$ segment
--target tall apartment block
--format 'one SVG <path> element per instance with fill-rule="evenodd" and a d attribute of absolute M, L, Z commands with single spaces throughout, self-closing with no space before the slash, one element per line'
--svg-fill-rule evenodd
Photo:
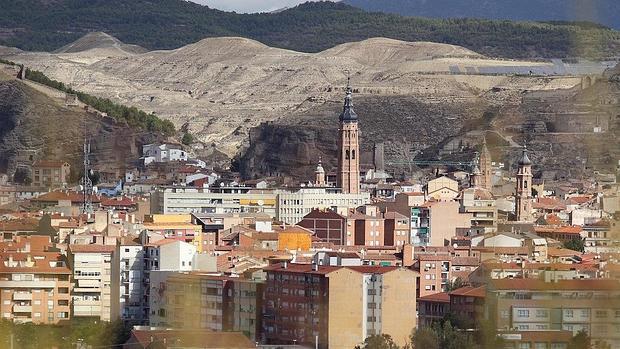
<path fill-rule="evenodd" d="M 367 266 L 323 266 L 304 264 L 281 263 L 264 268 L 267 274 L 264 301 L 263 341 L 269 344 L 293 344 L 316 345 L 320 348 L 352 348 L 361 343 L 370 335 L 379 334 L 390 334 L 399 345 L 404 345 L 412 329 L 416 327 L 416 300 L 414 295 L 417 273 L 407 268 Z"/>
<path fill-rule="evenodd" d="M 104 321 L 112 321 L 119 318 L 119 298 L 120 282 L 118 249 L 117 245 L 70 245 L 68 251 L 69 263 L 73 273 L 73 290 L 72 294 L 73 316 L 78 317 L 94 317 Z"/>

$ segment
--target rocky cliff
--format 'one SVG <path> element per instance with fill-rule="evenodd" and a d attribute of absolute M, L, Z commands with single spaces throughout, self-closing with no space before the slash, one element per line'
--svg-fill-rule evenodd
<path fill-rule="evenodd" d="M 85 137 L 91 140 L 92 148 L 92 161 L 95 169 L 121 175 L 127 167 L 132 167 L 140 156 L 141 144 L 161 140 L 162 136 L 145 132 L 138 132 L 110 118 L 98 116 L 96 113 L 88 112 L 78 107 L 66 106 L 63 101 L 49 96 L 29 86 L 24 82 L 9 78 L 9 76 L 0 71 L 0 173 L 13 173 L 19 167 L 30 168 L 33 162 L 40 159 L 68 161 L 72 166 L 72 180 L 79 179 L 82 156 L 82 145 Z"/>

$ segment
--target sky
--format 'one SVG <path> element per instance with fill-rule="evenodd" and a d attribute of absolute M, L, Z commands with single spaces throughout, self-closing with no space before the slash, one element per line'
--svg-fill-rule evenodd
<path fill-rule="evenodd" d="M 280 9 L 286 7 L 291 7 L 309 1 L 309 0 L 191 0 L 192 1 L 214 8 L 226 11 L 235 11 L 241 13 L 264 12 L 268 12 Z M 310 0 L 311 1 L 318 1 L 316 0 Z"/>

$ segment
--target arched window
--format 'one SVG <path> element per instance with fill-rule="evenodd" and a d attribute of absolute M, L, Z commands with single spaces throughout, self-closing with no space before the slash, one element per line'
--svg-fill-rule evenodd
<path fill-rule="evenodd" d="M 351 154 L 351 158 L 354 159 L 355 159 L 355 150 L 352 150 Z"/>
<path fill-rule="evenodd" d="M 526 188 L 527 190 L 528 186 L 528 182 L 526 179 L 524 182 L 524 188 Z"/>
<path fill-rule="evenodd" d="M 345 159 L 348 160 L 350 159 L 350 151 L 348 150 L 346 150 L 345 155 Z"/>

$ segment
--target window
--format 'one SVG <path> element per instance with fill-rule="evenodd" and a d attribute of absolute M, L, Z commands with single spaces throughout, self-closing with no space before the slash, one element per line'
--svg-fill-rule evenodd
<path fill-rule="evenodd" d="M 519 309 L 517 312 L 518 317 L 527 317 L 531 316 L 529 314 L 529 310 L 527 310 Z"/>
<path fill-rule="evenodd" d="M 35 312 L 34 315 L 34 317 L 41 317 L 41 313 L 39 312 Z"/>
<path fill-rule="evenodd" d="M 567 318 L 572 318 L 574 317 L 574 313 L 573 310 L 569 309 L 565 309 L 564 312 L 564 317 Z"/>
<path fill-rule="evenodd" d="M 11 303 L 11 301 L 9 300 L 4 300 L 3 303 L 5 305 L 10 305 Z"/>
<path fill-rule="evenodd" d="M 539 318 L 544 318 L 548 317 L 548 310 L 544 309 L 537 309 L 536 312 L 536 317 Z"/>
<path fill-rule="evenodd" d="M 607 318 L 608 314 L 606 310 L 596 310 L 595 315 L 596 318 Z"/>
<path fill-rule="evenodd" d="M 502 310 L 500 313 L 501 318 L 506 319 L 510 318 L 509 317 L 509 311 L 507 310 Z"/>
<path fill-rule="evenodd" d="M 547 343 L 541 342 L 536 342 L 534 348 L 537 349 L 547 349 Z"/>
<path fill-rule="evenodd" d="M 34 300 L 33 303 L 35 305 L 41 305 L 41 300 Z"/>

